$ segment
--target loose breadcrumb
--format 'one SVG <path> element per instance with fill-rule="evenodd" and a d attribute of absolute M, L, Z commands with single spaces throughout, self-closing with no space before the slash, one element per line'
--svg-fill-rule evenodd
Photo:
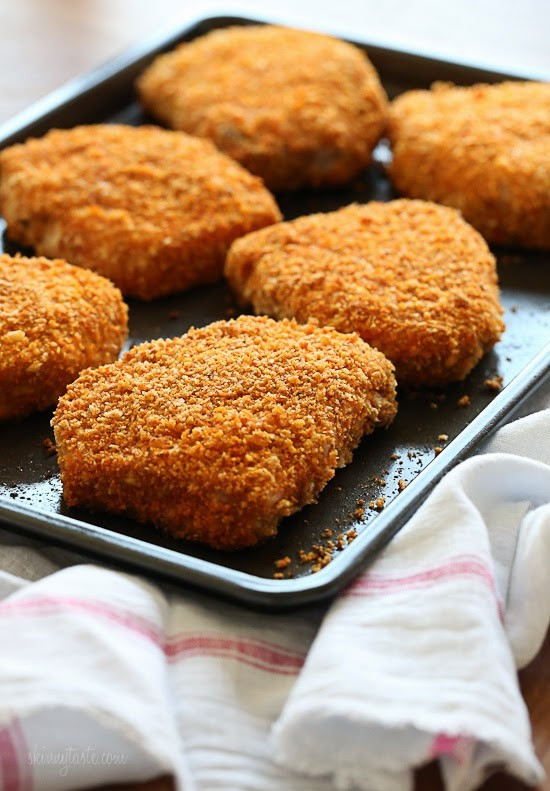
<path fill-rule="evenodd" d="M 483 383 L 484 388 L 489 391 L 499 392 L 502 388 L 503 384 L 503 376 L 493 376 L 495 377 L 485 379 Z"/>
<path fill-rule="evenodd" d="M 53 420 L 65 500 L 69 504 L 125 513 L 153 523 L 177 537 L 200 541 L 225 550 L 246 547 L 275 534 L 279 520 L 314 500 L 337 469 L 349 462 L 360 438 L 378 426 L 388 425 L 396 414 L 395 383 L 390 362 L 355 335 L 338 333 L 335 329 L 242 315 L 233 321 L 221 321 L 170 340 L 158 340 L 133 348 L 118 363 L 82 373 L 60 401 Z"/>
<path fill-rule="evenodd" d="M 449 439 L 448 434 L 442 433 L 440 434 L 439 434 L 437 438 L 440 441 L 445 442 Z"/>
<path fill-rule="evenodd" d="M 477 85 L 466 88 L 437 83 L 428 91 L 411 91 L 397 98 L 391 106 L 389 133 L 393 147 L 392 178 L 398 190 L 409 197 L 424 198 L 455 207 L 491 242 L 547 249 L 550 245 L 550 83 L 522 82 L 505 82 L 495 85 Z"/>
<path fill-rule="evenodd" d="M 57 451 L 55 444 L 49 438 L 45 438 L 42 442 L 43 447 L 45 448 L 48 455 L 51 456 L 56 455 Z"/>
<path fill-rule="evenodd" d="M 455 210 L 420 201 L 397 200 L 386 203 L 372 202 L 365 205 L 352 205 L 335 212 L 307 216 L 272 226 L 239 239 L 231 246 L 224 269 L 232 288 L 243 304 L 252 304 L 255 311 L 279 318 L 294 316 L 300 323 L 312 318 L 345 332 L 355 331 L 393 361 L 399 381 L 417 385 L 440 385 L 463 379 L 484 353 L 494 345 L 503 330 L 495 261 L 483 239 Z"/>
<path fill-rule="evenodd" d="M 466 395 L 461 396 L 457 401 L 457 406 L 460 407 L 466 407 L 470 405 L 471 404 L 471 400 L 470 396 Z"/>
<path fill-rule="evenodd" d="M 298 551 L 299 558 L 302 564 L 309 563 L 313 564 L 311 568 L 312 573 L 316 573 L 329 564 L 332 560 L 332 556 L 334 549 L 334 543 L 330 541 L 328 546 L 324 546 L 319 544 L 313 544 L 311 550 L 307 553 L 302 549 Z"/>
<path fill-rule="evenodd" d="M 407 485 L 405 480 L 401 478 L 398 481 L 398 489 L 400 492 L 404 490 L 405 489 Z"/>

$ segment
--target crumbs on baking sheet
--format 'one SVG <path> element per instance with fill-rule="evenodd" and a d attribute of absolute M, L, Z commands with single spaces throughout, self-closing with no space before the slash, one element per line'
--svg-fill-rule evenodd
<path fill-rule="evenodd" d="M 332 549 L 329 547 L 325 547 L 319 544 L 314 544 L 311 550 L 307 553 L 303 550 L 299 550 L 298 553 L 301 563 L 312 563 L 311 572 L 316 573 L 331 562 L 332 558 Z"/>
<path fill-rule="evenodd" d="M 488 391 L 498 392 L 502 389 L 503 383 L 503 377 L 497 375 L 485 379 L 483 383 L 483 388 Z"/>
<path fill-rule="evenodd" d="M 273 579 L 284 579 L 286 575 L 282 572 L 286 569 L 291 565 L 291 559 L 288 555 L 274 561 L 274 565 L 277 571 L 273 573 Z M 293 576 L 291 571 L 289 571 L 286 576 L 289 577 Z"/>
<path fill-rule="evenodd" d="M 348 531 L 338 533 L 334 538 L 329 538 L 324 544 L 318 543 L 313 544 L 309 550 L 299 549 L 297 555 L 301 564 L 311 564 L 311 573 L 317 573 L 331 562 L 335 553 L 342 550 L 348 545 L 357 537 L 358 533 L 355 528 L 350 528 Z M 328 534 L 333 535 L 333 531 L 326 529 L 322 535 L 326 538 Z M 356 510 L 364 513 L 365 509 L 360 505 Z"/>
<path fill-rule="evenodd" d="M 311 573 L 317 573 L 329 564 L 337 553 L 349 546 L 358 536 L 361 531 L 359 524 L 367 525 L 370 519 L 375 517 L 374 512 L 380 512 L 386 507 L 387 497 L 379 496 L 369 500 L 364 496 L 356 498 L 354 504 L 344 518 L 333 517 L 334 527 L 323 528 L 318 535 L 317 543 L 297 549 L 296 558 L 301 565 L 310 567 Z M 377 474 L 371 476 L 365 483 L 363 488 L 370 488 L 374 482 L 375 486 L 384 487 L 388 486 L 389 469 L 385 467 Z M 284 557 L 275 562 L 276 572 L 274 576 L 278 579 L 285 579 L 287 575 L 284 571 L 292 562 L 289 557 Z M 409 459 L 416 459 L 418 464 L 422 464 L 422 454 L 411 450 L 407 452 Z M 389 459 L 393 462 L 404 459 L 406 451 L 395 452 L 390 455 Z M 399 478 L 396 487 L 399 493 L 407 487 L 405 479 Z M 399 466 L 396 473 L 401 474 L 404 470 Z M 338 485 L 335 489 L 342 490 Z M 352 526 L 348 523 L 352 519 Z"/>
<path fill-rule="evenodd" d="M 51 456 L 55 455 L 57 453 L 57 449 L 55 445 L 50 438 L 45 438 L 42 442 L 43 447 L 45 448 L 48 455 Z"/>
<path fill-rule="evenodd" d="M 466 407 L 470 405 L 471 404 L 471 400 L 470 396 L 466 395 L 464 395 L 458 399 L 456 403 L 458 407 Z"/>

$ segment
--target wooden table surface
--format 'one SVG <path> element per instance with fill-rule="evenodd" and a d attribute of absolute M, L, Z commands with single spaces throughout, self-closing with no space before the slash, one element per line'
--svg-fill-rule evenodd
<path fill-rule="evenodd" d="M 493 0 L 464 0 L 460 3 L 446 4 L 431 0 L 418 0 L 413 4 L 392 0 L 380 3 L 375 0 L 341 0 L 337 3 L 320 0 L 280 0 L 277 5 L 278 18 L 296 23 L 300 22 L 342 34 L 353 29 L 363 39 L 427 52 L 454 60 L 463 60 L 546 79 L 550 78 L 550 63 L 546 34 L 550 24 L 545 0 L 502 0 L 497 9 Z M 100 64 L 140 39 L 158 30 L 181 24 L 195 14 L 212 12 L 212 5 L 204 1 L 191 7 L 181 0 L 6 0 L 0 0 L 0 123 L 65 81 Z M 537 754 L 550 776 L 550 635 L 540 654 L 531 665 L 520 673 L 520 682 L 530 714 Z M 435 791 L 442 788 L 437 767 L 433 763 L 417 773 L 416 791 Z M 526 786 L 497 774 L 483 786 L 484 791 L 519 791 Z M 143 791 L 167 791 L 173 787 L 170 778 L 160 778 L 149 783 L 116 787 Z M 262 16 L 262 0 L 240 0 L 239 9 Z M 548 779 L 539 789 L 550 791 Z"/>

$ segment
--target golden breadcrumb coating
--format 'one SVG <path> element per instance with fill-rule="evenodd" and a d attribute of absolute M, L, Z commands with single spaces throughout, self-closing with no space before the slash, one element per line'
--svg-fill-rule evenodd
<path fill-rule="evenodd" d="M 144 106 L 170 127 L 211 139 L 217 146 L 263 179 L 270 188 L 279 190 L 308 185 L 339 184 L 350 180 L 370 162 L 371 152 L 382 133 L 386 121 L 387 99 L 374 69 L 363 52 L 352 45 L 320 34 L 267 25 L 229 28 L 212 32 L 157 58 L 138 80 L 138 89 Z"/>
<path fill-rule="evenodd" d="M 170 340 L 158 340 L 137 346 L 116 363 L 82 373 L 60 401 L 53 421 L 66 503 L 129 514 L 162 528 L 174 536 L 204 542 L 216 548 L 233 549 L 249 546 L 275 534 L 279 520 L 313 501 L 338 467 L 347 464 L 362 436 L 380 425 L 388 425 L 396 414 L 395 383 L 392 364 L 355 335 L 343 335 L 330 328 L 274 321 L 266 317 L 242 316 L 235 320 L 221 321 Z"/>
<path fill-rule="evenodd" d="M 43 138 L 10 147 L 0 153 L 0 210 L 7 222 L 9 235 L 22 244 L 31 245 L 41 254 L 62 256 L 74 263 L 109 277 L 126 294 L 146 300 L 219 279 L 227 249 L 234 238 L 281 219 L 278 207 L 261 182 L 206 141 L 153 127 L 132 127 L 120 125 L 98 125 L 51 131 Z"/>
<path fill-rule="evenodd" d="M 248 235 L 232 244 L 226 263 L 226 275 L 235 293 L 244 304 L 251 303 L 257 313 L 266 313 L 277 318 L 294 317 L 302 323 L 312 318 L 345 332 L 354 331 L 393 361 L 399 382 L 420 385 L 441 385 L 464 378 L 485 352 L 494 345 L 503 330 L 494 259 L 480 235 L 464 221 L 455 210 L 420 201 L 398 200 L 387 203 L 372 202 L 365 205 L 352 205 L 335 212 L 308 216 Z"/>
<path fill-rule="evenodd" d="M 127 336 L 127 309 L 117 288 L 104 278 L 59 260 L 0 255 L 0 420 L 21 416 L 52 406 L 83 368 L 109 363 L 116 359 Z"/>
<path fill-rule="evenodd" d="M 466 220 L 476 227 L 490 243 L 521 245 L 530 248 L 550 248 L 550 83 L 505 82 L 497 85 L 481 85 L 465 88 L 436 83 L 430 91 L 413 91 L 400 96 L 391 106 L 390 136 L 393 146 L 393 162 L 390 173 L 396 187 L 404 195 L 436 201 L 460 209 Z"/>

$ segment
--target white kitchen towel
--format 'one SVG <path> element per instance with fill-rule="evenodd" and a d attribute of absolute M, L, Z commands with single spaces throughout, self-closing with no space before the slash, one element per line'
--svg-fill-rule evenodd
<path fill-rule="evenodd" d="M 333 788 L 403 791 L 411 785 L 412 769 L 432 757 L 440 757 L 449 791 L 473 789 L 496 765 L 533 784 L 541 779 L 541 768 L 533 752 L 526 710 L 519 694 L 514 664 L 527 663 L 543 641 L 550 615 L 550 469 L 546 443 L 539 440 L 550 435 L 550 410 L 518 421 L 497 434 L 490 455 L 476 456 L 453 470 L 369 569 L 328 610 L 309 608 L 290 615 L 262 615 L 191 592 L 185 596 L 162 592 L 139 578 L 93 566 L 71 566 L 30 584 L 20 577 L 50 572 L 52 562 L 12 539 L 0 545 L 0 636 L 0 787 L 12 791 L 74 788 L 174 774 L 179 789 L 203 791 L 328 791 Z"/>
<path fill-rule="evenodd" d="M 375 788 L 379 791 L 410 788 L 410 769 L 431 757 L 451 756 L 443 762 L 449 791 L 466 791 L 477 786 L 489 770 L 499 766 L 533 784 L 540 776 L 530 741 L 530 726 L 517 684 L 512 651 L 504 628 L 510 603 L 514 650 L 521 661 L 528 661 L 541 644 L 549 621 L 550 581 L 547 571 L 550 560 L 550 467 L 538 462 L 502 454 L 472 458 L 450 473 L 426 503 L 384 551 L 368 573 L 357 580 L 331 608 L 312 647 L 302 673 L 274 730 L 279 759 L 305 772 L 334 773 L 337 787 Z M 517 581 L 532 574 L 532 584 L 523 586 Z"/>
<path fill-rule="evenodd" d="M 139 578 L 93 566 L 77 565 L 62 570 L 28 585 L 11 575 L 2 575 L 5 595 L 0 604 L 0 787 L 5 791 L 59 791 L 173 774 L 179 789 L 222 789 L 226 791 L 329 791 L 330 780 L 304 780 L 272 762 L 269 732 L 298 674 L 323 614 L 314 607 L 293 616 L 265 616 L 191 593 L 186 598 L 168 597 Z"/>

